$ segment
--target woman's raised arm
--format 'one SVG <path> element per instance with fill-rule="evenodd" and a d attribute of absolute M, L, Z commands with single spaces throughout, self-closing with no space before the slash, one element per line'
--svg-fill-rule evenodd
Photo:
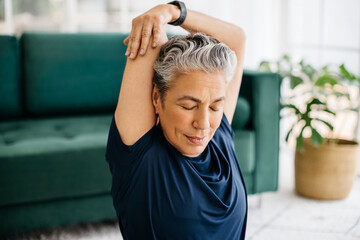
<path fill-rule="evenodd" d="M 235 109 L 240 88 L 243 71 L 243 64 L 246 38 L 243 29 L 235 25 L 215 18 L 199 12 L 187 9 L 187 16 L 185 20 L 180 26 L 191 33 L 198 32 L 202 32 L 212 36 L 229 46 L 237 54 L 237 62 L 236 71 L 232 80 L 228 86 L 226 94 L 226 102 L 224 108 L 224 112 L 229 122 L 231 123 Z M 128 53 L 133 55 L 134 59 L 138 54 L 139 51 L 142 56 L 149 49 L 148 45 L 152 45 L 157 42 L 158 31 L 154 28 L 151 35 L 151 31 L 141 33 L 140 27 L 132 31 L 138 32 L 137 36 L 141 36 L 141 38 L 135 39 L 130 36 L 123 42 L 128 45 Z M 168 4 L 162 4 L 162 10 L 168 12 L 171 16 L 171 22 L 179 18 L 180 14 L 180 9 L 176 6 Z M 154 36 L 154 41 L 149 40 L 152 33 Z M 161 17 L 157 19 L 160 21 Z"/>
<path fill-rule="evenodd" d="M 122 82 L 115 114 L 115 121 L 122 140 L 127 145 L 132 145 L 154 126 L 156 120 L 155 112 L 152 103 L 151 97 L 153 85 L 152 82 L 154 73 L 153 66 L 160 50 L 160 46 L 168 40 L 163 26 L 173 18 L 166 9 L 167 5 L 159 5 L 145 13 L 134 19 L 131 33 L 127 39 L 131 39 L 134 43 L 146 35 L 150 41 L 153 39 L 152 32 L 156 33 L 156 40 L 158 44 L 157 48 L 149 48 L 146 54 L 135 59 L 131 56 L 127 60 L 122 80 Z"/>

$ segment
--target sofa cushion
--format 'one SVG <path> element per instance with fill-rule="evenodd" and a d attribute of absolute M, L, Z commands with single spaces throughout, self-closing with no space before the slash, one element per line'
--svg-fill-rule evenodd
<path fill-rule="evenodd" d="M 243 97 L 239 96 L 236 107 L 234 115 L 232 121 L 232 128 L 235 130 L 243 129 L 247 124 L 250 118 L 250 105 L 248 101 L 248 100 Z"/>
<path fill-rule="evenodd" d="M 99 116 L 91 116 L 52 118 L 45 120 L 20 120 L 0 123 L 0 187 L 1 191 L 0 205 L 23 203 L 35 201 L 91 195 L 110 192 L 111 180 L 111 175 L 105 160 L 105 152 L 107 137 L 112 115 L 101 115 Z"/>
<path fill-rule="evenodd" d="M 236 130 L 234 135 L 234 142 L 235 150 L 238 160 L 240 166 L 243 173 L 253 173 L 255 168 L 255 131 L 251 130 Z"/>
<path fill-rule="evenodd" d="M 58 115 L 56 116 L 84 113 L 92 114 L 102 112 L 102 113 L 111 112 L 115 110 L 126 60 L 124 56 L 126 49 L 123 41 L 127 35 L 115 33 L 93 34 L 74 34 L 26 33 L 22 35 L 20 42 L 22 48 L 23 54 L 22 60 L 24 65 L 24 72 L 26 107 L 27 113 L 32 116 Z"/>
<path fill-rule="evenodd" d="M 0 36 L 0 120 L 15 118 L 21 116 L 22 112 L 21 104 L 20 81 L 19 53 L 17 37 L 13 36 Z"/>

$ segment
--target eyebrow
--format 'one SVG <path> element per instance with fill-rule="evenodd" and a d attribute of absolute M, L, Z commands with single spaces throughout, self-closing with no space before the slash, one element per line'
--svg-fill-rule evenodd
<path fill-rule="evenodd" d="M 201 103 L 201 100 L 191 96 L 187 95 L 186 95 L 182 97 L 177 99 L 177 101 L 188 100 L 195 101 L 193 102 Z M 225 100 L 225 97 L 223 96 L 219 98 L 218 98 L 211 102 L 213 103 L 223 101 Z"/>

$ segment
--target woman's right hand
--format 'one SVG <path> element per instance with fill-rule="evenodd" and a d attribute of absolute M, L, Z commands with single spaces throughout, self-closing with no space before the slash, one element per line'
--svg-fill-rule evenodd
<path fill-rule="evenodd" d="M 144 55 L 148 49 L 149 43 L 154 48 L 161 44 L 161 35 L 164 34 L 166 35 L 165 31 L 164 26 L 169 22 L 175 21 L 180 15 L 180 9 L 176 6 L 168 4 L 160 4 L 149 10 L 143 14 L 137 17 L 132 20 L 132 28 L 129 36 L 124 40 L 124 44 L 128 46 L 127 50 L 125 54 L 127 56 L 131 59 L 135 59 L 138 53 L 140 49 L 140 55 Z M 151 36 L 153 41 L 150 43 Z"/>

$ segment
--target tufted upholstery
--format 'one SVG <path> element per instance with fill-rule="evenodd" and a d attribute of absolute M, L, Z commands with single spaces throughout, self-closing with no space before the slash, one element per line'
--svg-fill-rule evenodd
<path fill-rule="evenodd" d="M 23 155 L 43 153 L 53 152 L 54 150 L 61 151 L 80 148 L 82 144 L 89 147 L 89 143 L 96 147 L 100 143 L 105 146 L 104 140 L 106 141 L 108 126 L 109 122 L 111 122 L 110 115 L 98 116 L 89 116 L 67 117 L 45 119 L 35 119 L 19 120 L 0 123 L 0 157 L 11 157 Z"/>
<path fill-rule="evenodd" d="M 0 206 L 38 201 L 50 200 L 59 198 L 83 196 L 108 192 L 110 188 L 110 178 L 107 167 L 102 160 L 107 139 L 107 134 L 112 115 L 89 116 L 34 120 L 24 120 L 0 123 L 0 182 L 5 183 L 1 190 Z"/>

